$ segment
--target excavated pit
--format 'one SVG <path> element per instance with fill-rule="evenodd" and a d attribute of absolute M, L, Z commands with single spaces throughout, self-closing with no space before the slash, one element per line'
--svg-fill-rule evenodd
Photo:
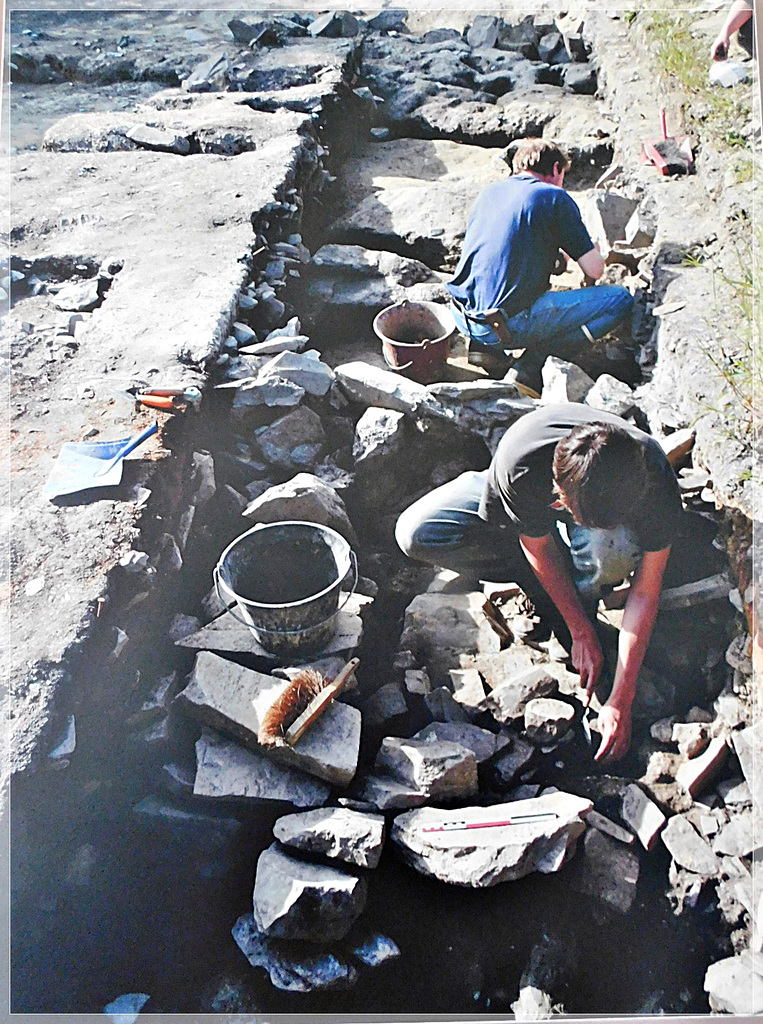
<path fill-rule="evenodd" d="M 241 496 L 259 479 L 277 485 L 318 462 L 274 470 L 258 463 L 250 438 L 286 409 L 245 409 L 232 419 L 230 393 L 212 387 L 225 379 L 231 360 L 223 358 L 208 374 L 202 407 L 166 423 L 161 444 L 168 453 L 153 476 L 151 502 L 138 521 L 134 549 L 160 554 L 154 573 L 115 568 L 91 631 L 68 661 L 56 695 L 59 729 L 75 716 L 76 750 L 41 762 L 13 779 L 11 888 L 13 901 L 12 1011 L 96 1013 L 123 991 L 148 993 L 145 1013 L 508 1013 L 535 947 L 564 945 L 567 955 L 547 966 L 554 996 L 569 1014 L 702 1013 L 708 1008 L 703 983 L 707 965 L 732 949 L 712 887 L 704 886 L 691 907 L 678 915 L 667 896 L 670 857 L 662 845 L 641 856 L 638 897 L 626 915 L 568 885 L 572 864 L 557 874 L 533 875 L 493 889 L 469 891 L 437 883 L 404 866 L 388 842 L 378 869 L 367 873 L 369 900 L 353 936 L 377 933 L 393 938 L 401 957 L 363 974 L 347 992 L 282 993 L 246 963 L 229 934 L 234 921 L 249 909 L 257 858 L 270 845 L 275 819 L 295 809 L 288 803 L 207 800 L 191 795 L 200 727 L 170 704 L 194 666 L 195 650 L 176 645 L 169 634 L 177 615 L 208 622 L 213 569 L 223 548 L 252 523 L 241 517 Z M 378 586 L 359 650 L 358 688 L 343 699 L 361 710 L 380 686 L 400 678 L 394 663 L 407 605 L 432 581 L 433 572 L 405 560 L 393 542 L 395 517 L 422 492 L 465 469 L 486 468 L 494 440 L 444 420 L 412 417 L 402 451 L 387 460 L 380 478 L 345 477 L 354 471 L 353 438 L 364 406 L 341 398 L 307 396 L 300 405 L 320 417 L 334 479 L 356 534 L 361 575 Z M 711 706 L 734 674 L 723 657 L 735 630 L 734 612 L 726 598 L 660 616 L 646 663 L 674 681 L 673 709 L 680 717 L 694 705 Z M 287 216 L 266 208 L 253 217 L 254 235 L 272 246 L 297 230 L 313 255 L 327 244 L 394 253 L 440 275 L 452 268 L 453 245 L 355 224 L 332 192 L 319 199 L 301 181 L 281 197 Z M 302 277 L 280 292 L 289 314 L 301 317 L 309 300 L 310 343 L 333 368 L 353 358 L 384 366 L 367 305 L 342 306 L 336 319 L 312 297 Z M 605 796 L 609 780 L 577 732 L 573 740 L 544 759 L 531 781 L 599 797 L 596 807 L 616 817 L 618 799 Z M 511 142 L 509 130 L 436 129 L 440 112 L 413 120 L 401 114 L 389 142 L 441 140 L 490 148 Z M 421 697 L 408 693 L 408 711 L 389 722 L 364 726 L 359 770 L 369 768 L 383 735 L 409 736 L 432 719 Z M 695 553 L 694 580 L 725 569 L 725 521 L 695 492 L 686 501 L 705 516 L 706 534 Z M 332 154 L 329 170 L 341 180 L 348 161 L 361 151 L 337 101 L 317 132 Z M 640 383 L 635 344 L 614 357 L 603 347 L 590 356 L 589 373 L 614 372 L 633 385 Z M 627 780 L 642 775 L 649 724 L 643 718 L 629 756 L 612 771 Z M 584 190 L 610 161 L 610 141 L 580 154 L 589 165 L 572 185 Z M 201 501 L 195 453 L 210 454 L 214 467 L 215 493 Z M 71 267 L 33 265 L 39 274 L 94 273 L 95 263 Z M 448 366 L 451 381 L 482 380 L 460 358 Z M 255 254 L 242 287 L 260 280 L 268 261 Z M 258 656 L 231 652 L 228 659 L 248 668 L 268 671 Z M 173 533 L 185 531 L 181 568 L 173 567 Z M 649 337 L 651 317 L 643 309 L 638 336 Z M 485 801 L 494 796 L 495 780 L 484 771 Z M 716 524 L 722 541 L 711 547 Z"/>

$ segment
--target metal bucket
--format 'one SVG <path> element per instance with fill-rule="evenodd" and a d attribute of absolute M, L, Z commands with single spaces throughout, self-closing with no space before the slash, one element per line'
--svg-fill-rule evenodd
<path fill-rule="evenodd" d="M 457 328 L 450 310 L 440 303 L 424 301 L 417 302 L 406 300 L 381 310 L 373 322 L 374 331 L 382 342 L 382 350 L 387 366 L 420 383 L 432 383 L 441 379 L 448 355 L 448 341 Z"/>
<path fill-rule="evenodd" d="M 357 584 L 357 561 L 354 553 L 345 539 L 334 530 L 316 523 L 301 521 L 283 521 L 270 524 L 259 524 L 236 539 L 223 551 L 213 573 L 218 596 L 228 611 L 249 628 L 263 648 L 283 659 L 321 650 L 335 634 L 341 584 L 352 568 L 354 575 L 351 596 Z M 233 609 L 238 606 L 240 617 Z"/>

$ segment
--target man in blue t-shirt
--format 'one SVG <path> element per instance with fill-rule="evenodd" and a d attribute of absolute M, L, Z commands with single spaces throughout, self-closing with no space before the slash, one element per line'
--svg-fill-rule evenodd
<path fill-rule="evenodd" d="M 591 284 L 602 276 L 605 264 L 582 221 L 578 206 L 562 187 L 570 160 L 559 147 L 544 139 L 525 139 L 519 144 L 512 161 L 513 176 L 489 185 L 479 194 L 467 226 L 461 258 L 449 285 L 454 315 L 460 331 L 469 339 L 470 361 L 502 377 L 512 364 L 505 349 L 526 349 L 505 379 L 513 379 L 524 392 L 536 398 L 541 386 L 541 368 L 548 354 L 572 359 L 584 344 L 604 336 L 629 314 L 634 300 L 623 286 L 603 286 L 559 292 L 549 292 L 551 274 L 565 265 L 568 258 L 577 262 Z"/>

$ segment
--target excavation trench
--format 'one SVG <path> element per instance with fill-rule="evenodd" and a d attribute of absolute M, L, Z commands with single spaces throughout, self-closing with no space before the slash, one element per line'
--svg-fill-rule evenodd
<path fill-rule="evenodd" d="M 13 780 L 12 894 L 14 919 L 12 1011 L 97 1013 L 119 993 L 147 993 L 144 1012 L 381 1013 L 508 1013 L 535 948 L 550 949 L 544 969 L 549 992 L 568 1014 L 703 1013 L 708 1007 L 702 984 L 708 964 L 731 951 L 730 926 L 720 918 L 715 889 L 702 885 L 680 914 L 669 894 L 670 855 L 661 844 L 641 853 L 637 897 L 626 914 L 570 882 L 574 865 L 486 889 L 463 889 L 431 880 L 406 867 L 389 841 L 376 871 L 366 872 L 369 899 L 353 935 L 383 934 L 397 943 L 401 956 L 363 973 L 349 989 L 302 994 L 278 990 L 263 971 L 249 967 L 230 935 L 237 918 L 250 911 L 257 860 L 272 842 L 275 819 L 296 809 L 288 802 L 202 799 L 192 793 L 200 726 L 172 704 L 194 666 L 196 651 L 173 641 L 185 628 L 177 616 L 190 616 L 205 624 L 219 611 L 210 595 L 213 569 L 224 547 L 251 524 L 242 517 L 242 494 L 291 479 L 300 466 L 276 469 L 260 462 L 252 437 L 286 410 L 257 406 L 232 415 L 230 391 L 213 386 L 231 379 L 232 347 L 210 368 L 201 410 L 168 420 L 163 431 L 163 458 L 133 547 L 154 555 L 158 571 L 115 569 L 92 631 L 70 662 L 55 703 L 76 721 L 76 748 Z M 460 471 L 487 467 L 493 440 L 441 419 L 409 416 L 402 450 L 388 457 L 378 479 L 355 475 L 353 441 L 364 407 L 335 387 L 324 397 L 306 396 L 300 405 L 319 416 L 324 437 L 320 458 L 343 500 L 356 536 L 362 591 L 373 597 L 359 650 L 358 688 L 342 698 L 362 711 L 381 686 L 402 680 L 395 663 L 406 607 L 431 583 L 434 572 L 406 561 L 393 542 L 395 517 L 417 496 Z M 736 627 L 726 598 L 661 616 L 646 663 L 676 684 L 666 714 L 684 715 L 693 706 L 709 708 L 734 675 L 723 657 Z M 448 267 L 443 248 L 334 222 L 344 211 L 314 198 L 308 173 L 280 197 L 287 214 L 265 209 L 252 219 L 257 243 L 288 242 L 296 229 L 313 255 L 327 243 L 390 251 L 439 273 Z M 523 782 L 596 796 L 596 809 L 617 818 L 620 782 L 642 777 L 650 753 L 649 720 L 643 717 L 628 758 L 608 773 L 594 762 L 581 734 L 543 758 Z M 354 358 L 384 366 L 366 306 L 332 319 L 330 308 L 315 315 L 309 343 L 332 368 Z M 409 736 L 432 720 L 421 694 L 407 694 L 407 710 L 391 720 L 363 724 L 358 775 L 370 769 L 383 735 Z M 728 524 L 694 491 L 687 500 L 706 523 L 690 579 L 718 573 L 728 566 L 722 550 Z M 602 345 L 590 355 L 590 373 L 614 372 L 634 386 L 639 383 L 638 342 L 651 335 L 651 319 L 642 304 L 635 343 L 614 352 Z M 342 126 L 343 107 L 337 106 L 319 134 L 333 154 L 330 173 L 342 175 L 342 157 L 360 145 Z M 298 318 L 311 297 L 296 278 L 279 296 Z M 612 155 L 602 143 L 575 187 L 586 188 Z M 226 658 L 248 668 L 268 672 L 267 663 L 250 654 L 228 652 Z M 485 804 L 503 795 L 487 767 L 481 779 Z M 252 285 L 261 283 L 268 257 L 252 258 Z M 172 564 L 177 530 L 185 532 L 181 567 Z M 203 492 L 204 467 L 214 467 L 213 493 Z M 464 381 L 464 362 L 455 360 L 447 373 Z M 291 948 L 297 958 L 313 953 L 308 943 Z"/>

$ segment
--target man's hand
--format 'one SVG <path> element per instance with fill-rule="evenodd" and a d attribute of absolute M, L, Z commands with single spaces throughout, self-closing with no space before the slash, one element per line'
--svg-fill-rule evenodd
<path fill-rule="evenodd" d="M 603 656 L 600 644 L 595 631 L 592 627 L 579 634 L 573 636 L 573 644 L 571 654 L 572 664 L 580 676 L 580 686 L 586 689 L 588 704 L 598 681 L 603 662 Z"/>
<path fill-rule="evenodd" d="M 621 708 L 607 703 L 601 710 L 598 717 L 598 724 L 601 737 L 601 743 L 594 759 L 605 763 L 618 760 L 626 754 L 630 745 L 631 731 L 631 716 L 630 709 Z"/>
<path fill-rule="evenodd" d="M 723 61 L 727 59 L 730 39 L 722 31 L 714 41 L 711 47 L 711 59 L 714 61 Z"/>

